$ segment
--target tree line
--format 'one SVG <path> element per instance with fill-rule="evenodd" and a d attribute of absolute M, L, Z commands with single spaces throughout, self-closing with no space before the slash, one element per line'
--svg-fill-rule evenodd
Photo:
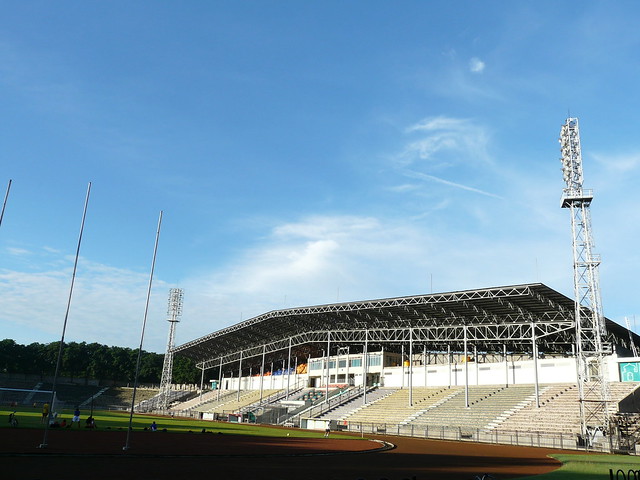
<path fill-rule="evenodd" d="M 125 384 L 134 383 L 138 350 L 129 348 L 82 342 L 65 342 L 59 375 L 77 380 L 81 379 L 107 381 Z M 37 375 L 41 377 L 54 376 L 59 349 L 60 341 L 46 344 L 36 343 L 21 345 L 10 339 L 0 340 L 0 373 Z M 142 350 L 138 382 L 160 384 L 164 359 L 164 355 Z M 199 383 L 200 375 L 192 360 L 174 355 L 173 370 L 173 383 Z"/>

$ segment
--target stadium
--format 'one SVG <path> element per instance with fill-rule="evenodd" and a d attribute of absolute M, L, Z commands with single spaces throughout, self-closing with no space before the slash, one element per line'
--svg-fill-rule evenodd
<path fill-rule="evenodd" d="M 171 408 L 172 413 L 208 419 L 257 422 L 300 427 L 490 442 L 634 452 L 637 434 L 636 392 L 640 378 L 640 359 L 636 354 L 637 335 L 603 316 L 598 276 L 599 256 L 593 253 L 590 207 L 594 194 L 584 188 L 578 119 L 569 117 L 561 127 L 560 140 L 564 187 L 561 206 L 570 212 L 573 256 L 574 300 L 541 283 L 485 288 L 284 309 L 268 312 L 176 347 L 169 342 L 165 363 L 174 354 L 191 358 L 201 370 L 200 395 L 186 402 L 170 402 L 170 389 L 164 388 L 155 407 Z"/>
<path fill-rule="evenodd" d="M 566 448 L 576 447 L 581 433 L 576 356 L 574 301 L 541 283 L 297 308 L 269 312 L 174 348 L 174 354 L 188 356 L 197 362 L 212 389 L 192 400 L 172 406 L 174 413 L 315 428 L 330 428 L 351 431 L 498 442 L 535 443 Z M 632 344 L 639 337 L 607 318 L 607 343 L 613 349 L 606 357 L 606 378 L 611 396 L 607 406 L 609 415 L 637 411 L 634 401 L 640 359 L 631 356 Z M 592 446 L 607 450 L 609 440 L 595 434 Z"/>

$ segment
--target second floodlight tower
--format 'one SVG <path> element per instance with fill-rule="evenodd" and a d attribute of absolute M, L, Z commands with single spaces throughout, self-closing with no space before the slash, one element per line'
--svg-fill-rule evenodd
<path fill-rule="evenodd" d="M 170 392 L 172 381 L 173 359 L 173 350 L 175 346 L 175 332 L 176 326 L 179 321 L 182 314 L 184 291 L 179 288 L 172 288 L 169 292 L 167 319 L 170 324 L 167 346 L 164 360 L 159 395 L 160 393 L 161 409 L 167 409 L 169 405 Z"/>
<path fill-rule="evenodd" d="M 561 128 L 560 139 L 563 177 L 566 186 L 563 190 L 561 206 L 570 210 L 571 220 L 575 306 L 576 348 L 578 383 L 580 399 L 580 409 L 582 434 L 587 438 L 599 430 L 606 430 L 608 426 L 607 404 L 609 397 L 609 387 L 605 360 L 605 356 L 611 353 L 611 346 L 605 342 L 606 330 L 599 285 L 599 271 L 600 257 L 593 252 L 593 245 L 590 212 L 590 205 L 593 198 L 593 191 L 583 189 L 583 171 L 578 118 L 568 118 Z"/>

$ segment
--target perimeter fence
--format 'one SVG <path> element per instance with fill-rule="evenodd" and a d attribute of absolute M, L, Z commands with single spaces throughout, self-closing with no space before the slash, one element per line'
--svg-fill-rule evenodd
<path fill-rule="evenodd" d="M 608 453 L 614 450 L 608 437 L 598 435 L 593 439 L 583 439 L 581 435 L 574 433 L 526 432 L 520 431 L 472 429 L 463 427 L 441 426 L 410 424 L 404 425 L 380 423 L 350 422 L 338 422 L 336 428 L 340 431 L 362 434 L 375 434 L 416 437 L 443 440 L 498 444 L 507 445 L 561 449 Z M 625 453 L 635 454 L 635 448 Z"/>

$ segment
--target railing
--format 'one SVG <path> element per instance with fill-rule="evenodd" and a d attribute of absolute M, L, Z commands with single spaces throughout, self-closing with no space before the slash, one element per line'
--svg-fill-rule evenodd
<path fill-rule="evenodd" d="M 361 434 L 374 434 L 417 437 L 442 440 L 500 444 L 558 449 L 581 450 L 593 452 L 610 452 L 611 448 L 608 437 L 598 437 L 595 442 L 583 441 L 580 435 L 575 433 L 527 432 L 519 431 L 497 430 L 490 431 L 478 428 L 453 427 L 428 425 L 404 425 L 380 423 L 350 422 L 343 424 L 338 423 L 338 429 L 342 431 L 353 432 Z"/>
<path fill-rule="evenodd" d="M 302 416 L 313 418 L 341 405 L 349 401 L 362 395 L 363 387 L 359 386 L 354 388 L 350 388 L 336 392 L 327 399 L 323 399 L 316 404 L 310 406 L 301 411 L 296 412 L 291 415 L 284 416 L 278 419 L 278 424 L 285 424 L 299 427 Z M 378 387 L 368 387 L 367 392 L 371 391 Z"/>

